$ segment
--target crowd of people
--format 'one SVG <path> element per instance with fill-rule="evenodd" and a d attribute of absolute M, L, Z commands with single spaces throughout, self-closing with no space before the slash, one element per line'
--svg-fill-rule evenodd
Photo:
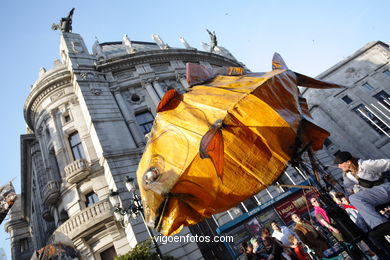
<path fill-rule="evenodd" d="M 390 231 L 390 183 L 386 178 L 386 172 L 390 170 L 390 159 L 372 160 L 362 160 L 354 157 L 348 152 L 340 152 L 336 154 L 335 163 L 343 172 L 344 192 L 330 192 L 335 203 L 343 210 L 362 232 L 363 236 L 368 238 L 368 244 L 361 241 L 357 245 L 366 256 L 374 256 L 378 259 L 390 259 L 390 245 L 389 241 Z M 325 259 L 335 252 L 335 247 L 326 237 L 326 233 L 331 234 L 335 240 L 336 248 L 346 249 L 348 244 L 339 228 L 336 220 L 330 217 L 317 195 L 308 199 L 314 208 L 312 221 L 307 221 L 297 214 L 292 214 L 291 218 L 294 223 L 291 229 L 286 226 L 280 225 L 275 221 L 269 223 L 272 229 L 272 233 L 265 227 L 260 234 L 248 241 L 241 244 L 241 250 L 247 259 L 263 259 L 270 260 L 275 259 L 298 260 L 315 259 Z"/>

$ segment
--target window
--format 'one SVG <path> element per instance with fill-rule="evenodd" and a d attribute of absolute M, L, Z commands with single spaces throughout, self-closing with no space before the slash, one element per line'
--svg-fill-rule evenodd
<path fill-rule="evenodd" d="M 55 178 L 56 176 L 57 180 L 61 180 L 60 168 L 59 167 L 56 155 L 55 154 L 54 148 L 51 148 L 49 152 L 49 162 Z"/>
<path fill-rule="evenodd" d="M 141 128 L 143 132 L 143 134 L 145 134 L 149 133 L 152 127 L 154 119 L 152 114 L 149 112 L 144 112 L 142 113 L 136 114 L 135 117 L 137 122 Z"/>
<path fill-rule="evenodd" d="M 51 136 L 50 133 L 50 131 L 47 127 L 45 131 L 46 133 L 47 139 L 49 140 Z"/>
<path fill-rule="evenodd" d="M 100 252 L 100 256 L 102 260 L 110 260 L 114 259 L 117 255 L 114 247 L 111 247 L 109 248 L 101 253 Z"/>
<path fill-rule="evenodd" d="M 378 100 L 381 106 L 382 105 L 383 107 L 387 107 L 385 108 L 390 109 L 390 98 L 389 94 L 388 94 L 384 91 L 383 90 L 378 93 L 379 94 L 374 95 L 374 98 Z"/>
<path fill-rule="evenodd" d="M 332 143 L 330 139 L 328 137 L 327 139 L 325 139 L 324 144 L 326 147 L 330 147 L 328 146 L 332 145 Z"/>
<path fill-rule="evenodd" d="M 385 135 L 385 133 L 388 133 L 390 129 L 375 115 L 363 104 L 361 104 L 352 110 L 355 112 L 368 124 L 380 135 Z"/>
<path fill-rule="evenodd" d="M 89 193 L 85 195 L 86 199 L 86 207 L 88 207 L 100 201 L 99 200 L 99 199 L 96 193 L 92 192 Z"/>
<path fill-rule="evenodd" d="M 369 84 L 367 83 L 365 83 L 361 85 L 361 88 L 367 91 L 370 91 L 374 89 L 374 87 L 373 87 Z"/>
<path fill-rule="evenodd" d="M 238 206 L 241 210 L 243 212 L 249 211 L 257 207 L 258 205 L 258 204 L 255 198 L 254 197 L 250 197 L 250 198 L 239 204 L 238 205 Z M 244 204 L 245 208 L 244 208 L 242 204 Z"/>
<path fill-rule="evenodd" d="M 29 247 L 28 238 L 23 238 L 19 240 L 20 248 L 20 252 L 21 254 L 28 251 L 29 249 Z"/>
<path fill-rule="evenodd" d="M 71 118 L 69 114 L 65 114 L 64 117 L 64 122 L 66 123 L 71 121 Z"/>
<path fill-rule="evenodd" d="M 347 95 L 346 95 L 342 97 L 342 100 L 347 104 L 353 103 L 352 102 L 353 100 Z"/>
<path fill-rule="evenodd" d="M 383 73 L 388 76 L 390 77 L 390 71 L 389 70 L 385 70 Z"/>
<path fill-rule="evenodd" d="M 82 145 L 78 132 L 74 132 L 76 133 L 71 134 L 68 139 L 70 144 L 74 160 L 77 160 L 85 158 L 85 157 Z"/>

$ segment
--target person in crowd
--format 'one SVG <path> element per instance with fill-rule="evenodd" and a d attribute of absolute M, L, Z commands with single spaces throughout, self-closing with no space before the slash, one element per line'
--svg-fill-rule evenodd
<path fill-rule="evenodd" d="M 256 257 L 260 257 L 262 259 L 267 259 L 269 255 L 266 253 L 265 248 L 263 248 L 260 244 L 258 239 L 254 237 L 250 240 L 250 242 L 253 247 L 253 253 Z"/>
<path fill-rule="evenodd" d="M 390 170 L 390 159 L 364 160 L 354 157 L 348 152 L 344 151 L 336 154 L 335 161 L 334 161 L 346 176 L 351 175 L 351 179 L 355 178 L 358 182 L 360 189 L 350 196 L 349 200 L 356 208 L 370 228 L 369 236 L 382 251 L 389 252 L 390 244 L 385 238 L 386 235 L 390 235 L 390 221 L 383 215 L 376 211 L 376 207 L 389 202 L 390 200 L 390 182 L 388 182 L 384 176 L 384 173 Z"/>
<path fill-rule="evenodd" d="M 244 254 L 245 258 L 243 259 L 248 260 L 256 260 L 260 259 L 260 258 L 256 256 L 257 255 L 253 253 L 253 245 L 250 243 L 246 242 L 242 242 L 240 246 L 240 251 Z"/>
<path fill-rule="evenodd" d="M 288 238 L 290 235 L 294 235 L 294 233 L 286 226 L 279 226 L 277 222 L 276 221 L 272 221 L 271 223 L 271 227 L 273 230 L 272 236 L 281 242 L 285 248 L 284 249 L 283 256 L 287 259 L 294 259 L 295 257 L 293 250 L 290 249 L 290 244 Z"/>
<path fill-rule="evenodd" d="M 272 237 L 273 237 L 279 240 L 283 245 L 288 246 L 290 245 L 288 238 L 290 235 L 294 235 L 294 233 L 286 226 L 279 226 L 279 225 L 276 221 L 272 221 L 271 223 L 271 227 L 273 230 Z"/>
<path fill-rule="evenodd" d="M 368 226 L 361 215 L 359 213 L 357 209 L 352 205 L 350 203 L 348 199 L 344 194 L 340 193 L 336 193 L 335 196 L 335 201 L 339 202 L 338 204 L 344 209 L 352 221 L 365 233 L 369 232 L 369 228 Z"/>
<path fill-rule="evenodd" d="M 341 204 L 339 204 L 346 212 L 352 221 L 365 233 L 369 232 L 369 228 L 362 217 L 354 206 L 350 204 L 350 203 L 347 197 L 342 193 L 336 193 L 335 196 L 335 201 L 339 202 Z M 368 246 L 365 242 L 362 241 L 358 243 L 359 248 L 368 255 L 371 256 L 375 255 Z"/>
<path fill-rule="evenodd" d="M 325 239 L 309 222 L 305 221 L 299 217 L 296 213 L 292 215 L 292 220 L 296 223 L 294 227 L 295 232 L 302 242 L 315 252 L 316 256 L 320 258 L 324 257 L 323 253 L 327 248 L 328 250 L 328 246 Z"/>
<path fill-rule="evenodd" d="M 279 242 L 276 238 L 272 237 L 268 229 L 267 230 L 266 228 L 262 230 L 261 236 L 266 252 L 269 256 L 266 260 L 285 260 L 285 259 L 282 255 L 284 247 L 281 242 Z"/>
<path fill-rule="evenodd" d="M 288 239 L 292 248 L 293 248 L 295 254 L 299 260 L 309 260 L 310 258 L 308 254 L 305 251 L 302 245 L 298 240 L 296 236 L 292 235 L 290 235 Z"/>
<path fill-rule="evenodd" d="M 345 240 L 339 230 L 335 227 L 335 221 L 329 217 L 327 213 L 321 206 L 319 200 L 315 197 L 311 197 L 310 201 L 314 208 L 314 215 L 319 223 L 323 226 L 328 229 L 337 240 L 337 241 L 342 242 Z"/>

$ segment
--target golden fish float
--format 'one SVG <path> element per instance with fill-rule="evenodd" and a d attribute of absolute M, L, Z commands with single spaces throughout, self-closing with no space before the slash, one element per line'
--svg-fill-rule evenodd
<path fill-rule="evenodd" d="M 314 79 L 289 70 L 279 54 L 275 53 L 272 64 L 273 71 L 265 73 L 244 73 L 243 68 L 231 67 L 208 69 L 201 65 L 187 64 L 187 81 L 192 87 L 185 94 L 180 94 L 174 90 L 169 90 L 162 99 L 157 109 L 157 114 L 142 157 L 137 170 L 137 177 L 146 220 L 149 226 L 166 235 L 171 235 L 180 231 L 183 226 L 193 225 L 214 214 L 228 210 L 262 190 L 276 181 L 299 149 L 307 147 L 314 151 L 322 148 L 324 141 L 330 134 L 315 124 L 310 115 L 306 101 L 301 95 L 297 86 L 313 88 L 338 88 L 343 86 Z"/>

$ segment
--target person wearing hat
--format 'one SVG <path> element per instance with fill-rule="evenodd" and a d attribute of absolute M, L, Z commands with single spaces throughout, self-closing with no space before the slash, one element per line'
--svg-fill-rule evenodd
<path fill-rule="evenodd" d="M 353 157 L 349 152 L 344 151 L 336 154 L 335 161 L 334 161 L 343 172 L 343 175 L 348 177 L 350 179 L 355 178 L 355 182 L 357 181 L 361 189 L 349 197 L 351 204 L 355 206 L 365 221 L 370 227 L 372 230 L 369 234 L 380 248 L 386 251 L 390 248 L 390 245 L 384 237 L 386 235 L 390 235 L 390 223 L 387 218 L 386 218 L 376 211 L 375 207 L 390 202 L 390 183 L 384 178 L 383 173 L 390 170 L 390 159 L 364 160 Z"/>

